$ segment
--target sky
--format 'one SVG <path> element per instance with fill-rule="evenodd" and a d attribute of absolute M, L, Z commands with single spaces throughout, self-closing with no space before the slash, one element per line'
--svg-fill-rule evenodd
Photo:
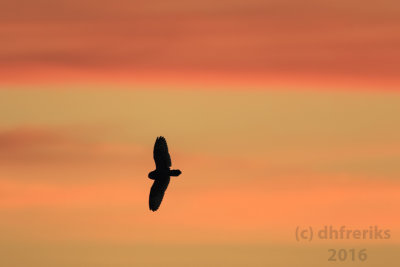
<path fill-rule="evenodd" d="M 383 0 L 378 4 L 373 1 L 320 1 L 261 1 L 257 0 L 213 1 L 128 1 L 124 0 L 110 1 L 54 1 L 44 0 L 38 1 L 4 0 L 0 13 L 0 34 L 2 41 L 0 52 L 0 65 L 3 81 L 25 81 L 30 84 L 32 80 L 49 81 L 71 78 L 85 80 L 102 77 L 115 81 L 125 80 L 163 83 L 168 78 L 179 84 L 183 78 L 196 80 L 228 80 L 232 79 L 265 83 L 291 83 L 297 85 L 301 81 L 308 85 L 322 80 L 331 84 L 357 84 L 385 89 L 398 87 L 399 37 L 397 33 L 400 29 L 399 8 L 397 1 Z"/>
<path fill-rule="evenodd" d="M 378 4 L 371 1 L 248 1 L 158 1 L 150 3 L 139 1 L 4 1 L 0 12 L 0 202 L 0 263 L 5 266 L 234 266 L 328 266 L 329 248 L 367 250 L 369 260 L 343 263 L 368 266 L 398 266 L 400 182 L 400 135 L 399 54 L 400 6 L 394 1 L 382 1 Z M 154 167 L 152 152 L 155 138 L 164 135 L 169 145 L 173 167 L 181 169 L 184 174 L 172 180 L 160 209 L 155 213 L 148 210 L 148 196 L 152 181 L 146 176 Z M 296 229 L 310 227 L 316 230 L 329 226 L 362 231 L 376 226 L 391 231 L 389 239 L 361 239 L 296 241 Z"/>

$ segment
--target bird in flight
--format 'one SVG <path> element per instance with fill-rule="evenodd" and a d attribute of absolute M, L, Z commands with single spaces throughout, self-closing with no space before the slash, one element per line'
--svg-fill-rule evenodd
<path fill-rule="evenodd" d="M 157 137 L 154 147 L 153 156 L 156 165 L 156 169 L 148 174 L 148 177 L 154 181 L 150 191 L 149 202 L 149 206 L 150 210 L 155 211 L 159 208 L 165 193 L 170 181 L 170 176 L 178 176 L 182 173 L 179 169 L 175 170 L 170 170 L 171 164 L 171 159 L 168 150 L 167 142 L 163 136 Z"/>

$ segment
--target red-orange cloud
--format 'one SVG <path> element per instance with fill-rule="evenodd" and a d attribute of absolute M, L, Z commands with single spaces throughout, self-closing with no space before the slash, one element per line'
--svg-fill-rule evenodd
<path fill-rule="evenodd" d="M 148 3 L 121 0 L 111 3 L 107 1 L 85 2 L 77 1 L 58 1 L 56 6 L 50 1 L 18 4 L 14 1 L 6 1 L 1 11 L 0 32 L 3 41 L 0 50 L 0 77 L 3 82 L 55 82 L 77 80 L 100 82 L 109 79 L 113 81 L 144 82 L 164 81 L 170 79 L 178 83 L 192 74 L 192 83 L 202 81 L 207 77 L 210 81 L 241 80 L 259 80 L 263 83 L 287 83 L 298 84 L 304 80 L 309 83 L 321 80 L 326 84 L 358 82 L 367 85 L 374 81 L 380 88 L 399 83 L 397 70 L 400 59 L 398 48 L 400 25 L 397 12 L 399 3 L 387 0 L 378 3 L 366 2 L 361 5 L 356 1 L 319 2 L 315 1 L 224 1 L 216 3 L 212 1 L 176 1 L 167 5 L 162 1 Z"/>

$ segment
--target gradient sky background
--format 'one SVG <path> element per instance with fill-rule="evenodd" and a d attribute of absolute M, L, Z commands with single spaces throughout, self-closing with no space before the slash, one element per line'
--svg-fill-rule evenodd
<path fill-rule="evenodd" d="M 400 36 L 400 5 L 394 1 L 333 1 L 168 1 L 20 1 L 4 0 L 0 12 L 0 260 L 1 266 L 244 266 L 327 266 L 328 248 L 368 248 L 367 262 L 348 262 L 344 264 L 371 266 L 398 266 L 400 182 L 400 99 L 399 90 Z M 183 170 L 183 175 L 172 182 L 158 213 L 148 211 L 148 195 L 151 183 L 146 174 L 154 168 L 152 149 L 157 135 L 165 135 L 169 144 L 174 166 Z M 318 228 L 328 225 L 353 229 L 366 229 L 375 225 L 392 231 L 390 240 L 356 240 L 297 242 L 295 236 L 296 226 L 310 226 Z"/>

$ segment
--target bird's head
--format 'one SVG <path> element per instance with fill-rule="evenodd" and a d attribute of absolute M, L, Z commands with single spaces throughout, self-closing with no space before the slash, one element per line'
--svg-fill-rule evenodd
<path fill-rule="evenodd" d="M 155 172 L 153 171 L 148 174 L 148 178 L 153 179 L 154 181 L 155 177 Z"/>

